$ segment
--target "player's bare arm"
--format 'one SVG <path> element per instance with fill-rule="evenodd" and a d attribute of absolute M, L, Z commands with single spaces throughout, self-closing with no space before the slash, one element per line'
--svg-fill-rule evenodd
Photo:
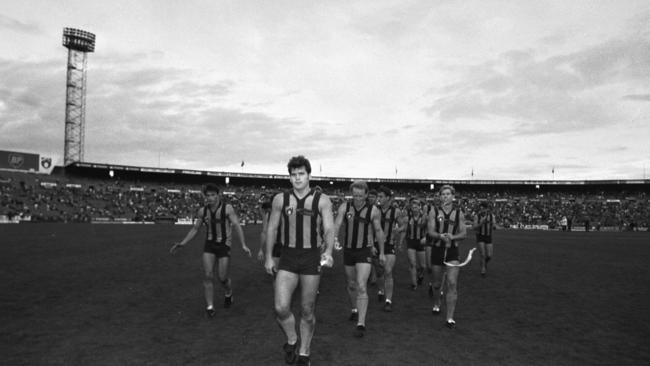
<path fill-rule="evenodd" d="M 322 194 L 319 203 L 319 209 L 321 214 L 324 233 L 325 247 L 322 257 L 323 261 L 323 265 L 329 267 L 333 266 L 333 262 L 332 251 L 334 246 L 335 230 L 331 201 L 327 195 Z"/>
<path fill-rule="evenodd" d="M 431 215 L 428 215 L 427 224 L 427 232 L 430 237 L 431 237 L 435 240 L 437 240 L 441 239 L 441 234 L 440 234 L 436 231 L 437 227 L 437 217 L 434 215 L 429 214 Z"/>
<path fill-rule="evenodd" d="M 174 243 L 170 250 L 170 254 L 174 255 L 176 251 L 184 246 L 194 238 L 198 232 L 203 222 L 198 218 L 203 217 L 204 212 L 204 208 L 200 208 L 197 212 L 197 214 L 195 222 L 189 231 L 184 239 L 180 242 Z"/>
<path fill-rule="evenodd" d="M 244 252 L 246 252 L 249 257 L 251 256 L 251 250 L 246 246 L 245 237 L 239 221 L 238 215 L 236 213 L 232 205 L 228 204 L 226 206 L 226 214 L 234 227 L 235 231 L 236 231 Z"/>
<path fill-rule="evenodd" d="M 380 264 L 384 265 L 385 259 L 385 236 L 383 230 L 381 226 L 381 215 L 379 209 L 372 207 L 371 218 L 372 222 L 375 232 L 375 237 L 378 243 L 379 249 L 379 258 Z"/>
<path fill-rule="evenodd" d="M 260 245 L 257 256 L 257 259 L 263 263 L 264 261 L 264 250 L 266 242 L 266 233 L 268 226 L 268 218 L 266 214 L 262 214 L 262 229 L 260 235 Z"/>
<path fill-rule="evenodd" d="M 339 205 L 337 215 L 334 224 L 334 241 L 338 243 L 338 239 L 341 226 L 345 217 L 346 206 L 345 202 L 344 202 Z"/>
<path fill-rule="evenodd" d="M 277 195 L 273 198 L 271 212 L 267 225 L 265 249 L 265 270 L 271 275 L 277 271 L 275 264 L 272 258 L 272 251 L 274 243 L 274 238 L 276 238 L 281 216 L 283 201 L 282 195 Z"/>

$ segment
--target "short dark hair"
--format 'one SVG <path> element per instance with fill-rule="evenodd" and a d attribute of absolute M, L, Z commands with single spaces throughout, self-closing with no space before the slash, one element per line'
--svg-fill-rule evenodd
<path fill-rule="evenodd" d="M 384 193 L 387 197 L 391 197 L 392 196 L 392 192 L 388 187 L 381 185 L 378 189 L 378 193 Z"/>
<path fill-rule="evenodd" d="M 287 165 L 288 171 L 291 175 L 291 171 L 299 168 L 304 167 L 308 174 L 311 174 L 311 165 L 308 159 L 303 156 L 304 155 L 298 155 L 300 156 L 295 156 L 290 159 Z"/>
<path fill-rule="evenodd" d="M 368 195 L 372 195 L 377 196 L 377 192 L 378 194 L 377 190 L 373 189 L 372 189 L 368 191 Z"/>
<path fill-rule="evenodd" d="M 208 183 L 204 186 L 203 193 L 206 194 L 209 192 L 215 192 L 218 194 L 220 191 L 219 187 L 214 183 Z"/>
<path fill-rule="evenodd" d="M 451 195 L 455 195 L 455 190 L 453 186 L 449 185 L 445 184 L 447 185 L 444 185 L 440 188 L 439 193 L 442 193 L 443 191 L 448 189 L 453 194 Z"/>

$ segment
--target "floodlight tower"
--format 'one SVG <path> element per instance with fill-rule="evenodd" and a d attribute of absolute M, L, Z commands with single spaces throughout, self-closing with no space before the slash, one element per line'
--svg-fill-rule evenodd
<path fill-rule="evenodd" d="M 64 28 L 63 33 L 63 46 L 68 48 L 68 54 L 66 88 L 65 133 L 64 160 L 64 165 L 69 165 L 70 163 L 83 161 L 84 154 L 86 79 L 87 52 L 94 52 L 95 46 L 95 35 L 89 32 L 72 28 Z"/>

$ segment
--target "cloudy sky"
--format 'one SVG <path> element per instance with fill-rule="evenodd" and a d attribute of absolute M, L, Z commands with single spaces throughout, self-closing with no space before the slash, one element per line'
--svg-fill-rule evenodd
<path fill-rule="evenodd" d="M 314 1 L 120 0 L 102 1 L 70 0 L 4 0 L 0 12 L 0 149 L 63 155 L 67 50 L 61 44 L 63 27 L 79 28 L 97 34 L 96 52 L 88 55 L 85 161 L 144 166 L 284 174 L 287 158 L 301 153 L 311 159 L 315 175 L 362 177 L 458 179 L 553 179 L 578 179 L 638 179 L 650 168 L 650 5 L 647 0 L 583 1 L 493 1 L 489 0 L 437 1 Z"/>

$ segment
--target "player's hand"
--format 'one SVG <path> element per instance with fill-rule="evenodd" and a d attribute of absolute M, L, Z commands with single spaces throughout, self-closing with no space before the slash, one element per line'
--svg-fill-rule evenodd
<path fill-rule="evenodd" d="M 452 243 L 451 237 L 450 235 L 445 233 L 446 234 L 442 234 L 441 238 L 444 243 L 446 248 L 450 248 L 451 246 L 451 241 Z"/>
<path fill-rule="evenodd" d="M 173 255 L 176 253 L 178 249 L 182 248 L 185 245 L 183 245 L 179 242 L 175 243 L 174 243 L 172 247 L 170 249 L 170 254 Z"/>
<path fill-rule="evenodd" d="M 260 249 L 258 252 L 257 257 L 258 261 L 261 261 L 259 262 L 264 263 L 264 254 L 263 250 Z"/>
<path fill-rule="evenodd" d="M 426 237 L 424 237 L 420 239 L 420 244 L 425 245 L 426 243 Z"/>
<path fill-rule="evenodd" d="M 338 251 L 342 250 L 343 248 L 340 243 L 337 237 L 336 239 L 335 237 L 334 242 L 334 249 Z"/>
<path fill-rule="evenodd" d="M 372 253 L 373 256 L 377 256 L 378 254 L 378 250 L 377 248 L 373 246 L 371 249 Z"/>
<path fill-rule="evenodd" d="M 382 264 L 382 267 L 385 263 L 385 258 L 386 260 L 385 254 L 380 254 L 379 257 L 379 262 L 381 266 Z"/>
<path fill-rule="evenodd" d="M 251 250 L 245 245 L 243 245 L 242 248 L 246 254 L 250 257 L 252 257 Z"/>
<path fill-rule="evenodd" d="M 277 269 L 275 265 L 275 262 L 270 257 L 265 260 L 265 268 L 266 272 L 270 275 L 274 275 L 277 271 Z"/>
<path fill-rule="evenodd" d="M 320 265 L 323 267 L 327 267 L 331 268 L 333 265 L 333 256 L 327 253 L 323 253 L 321 256 Z"/>

